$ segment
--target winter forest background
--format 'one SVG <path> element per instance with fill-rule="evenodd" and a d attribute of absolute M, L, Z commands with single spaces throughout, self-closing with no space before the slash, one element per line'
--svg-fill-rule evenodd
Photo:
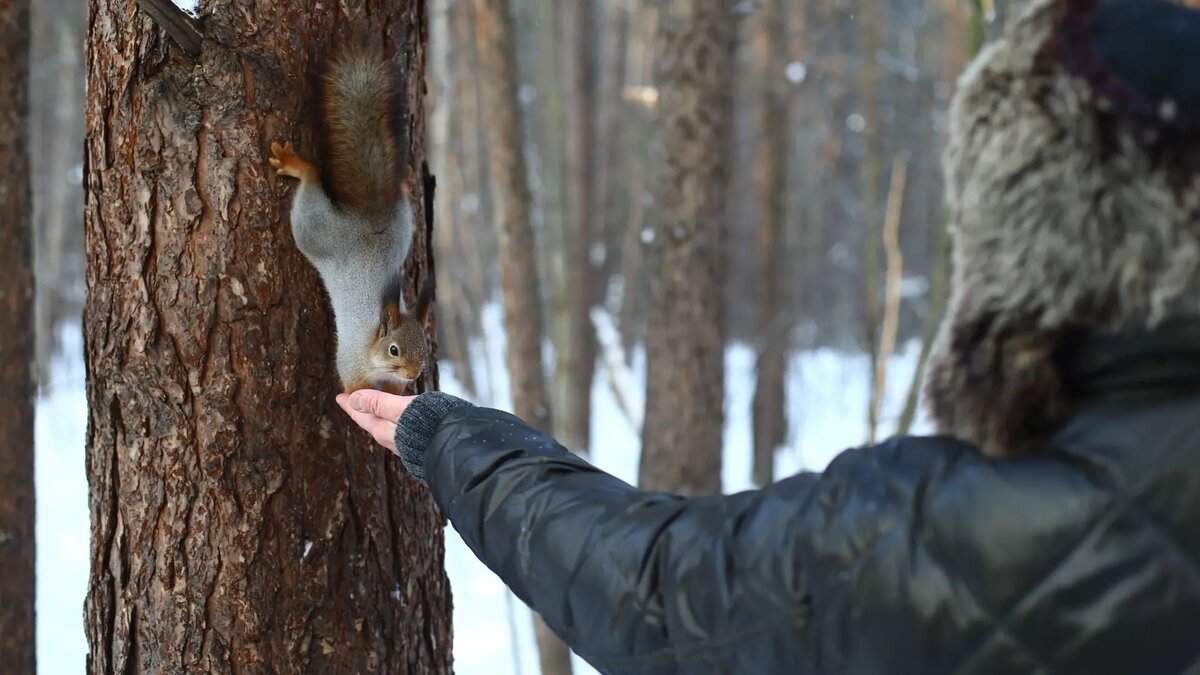
<path fill-rule="evenodd" d="M 630 483 L 671 475 L 672 464 L 702 463 L 707 474 L 672 489 L 738 491 L 805 469 L 818 470 L 844 448 L 898 433 L 928 430 L 918 404 L 921 365 L 946 294 L 948 252 L 939 165 L 948 103 L 957 76 L 981 43 L 998 30 L 1009 3 L 972 0 L 794 0 L 690 1 L 724 9 L 709 20 L 724 68 L 710 69 L 660 53 L 660 3 L 625 0 L 428 0 L 427 151 L 437 183 L 433 248 L 437 274 L 437 332 L 441 388 L 480 403 L 520 412 L 532 399 L 511 391 L 512 367 L 541 369 L 553 433 L 567 445 Z M 89 509 L 85 451 L 88 417 L 81 324 L 86 272 L 83 213 L 86 2 L 34 0 L 31 9 L 29 145 L 35 240 L 37 405 L 36 431 L 38 671 L 48 673 L 81 672 L 86 654 L 82 608 L 89 575 Z M 446 566 L 454 595 L 454 671 L 562 674 L 542 643 L 542 664 L 531 614 L 446 528 Z M 675 141 L 682 154 L 666 163 L 661 134 L 687 110 L 664 122 L 664 78 L 717 77 L 729 99 L 713 104 L 729 125 L 725 138 L 700 135 Z M 680 335 L 706 334 L 719 349 L 715 368 L 698 358 L 690 385 L 647 397 L 647 367 L 655 359 L 688 359 L 674 350 Z M 713 451 L 689 446 L 666 458 L 640 456 L 655 416 L 703 406 L 704 396 L 719 402 L 707 425 L 680 431 Z M 540 365 L 513 359 L 503 308 L 514 300 L 541 313 L 518 319 L 542 327 Z M 681 224 L 677 181 L 692 161 L 715 165 L 704 204 L 721 210 Z M 537 286 L 504 284 L 501 227 L 513 226 L 512 213 L 522 214 L 535 246 L 518 253 Z M 711 273 L 697 279 L 685 256 L 671 254 L 684 241 L 700 241 Z M 652 289 L 675 278 L 686 289 L 664 310 Z M 494 104 L 507 96 L 518 102 L 510 126 Z M 502 182 L 489 169 L 500 165 L 525 171 Z M 576 658 L 573 672 L 592 672 Z"/>

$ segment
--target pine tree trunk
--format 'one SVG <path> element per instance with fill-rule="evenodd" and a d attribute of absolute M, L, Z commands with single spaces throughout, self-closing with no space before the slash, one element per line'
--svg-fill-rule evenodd
<path fill-rule="evenodd" d="M 726 167 L 731 114 L 731 82 L 734 35 L 730 3 L 695 0 L 675 0 L 661 5 L 655 54 L 661 153 L 657 191 L 659 220 L 650 250 L 651 301 L 648 313 L 646 410 L 639 483 L 645 488 L 691 495 L 718 493 L 721 487 L 721 456 L 723 419 L 722 291 L 717 266 L 723 264 L 724 252 L 718 249 L 726 223 Z"/>
<path fill-rule="evenodd" d="M 596 271 L 597 277 L 595 283 L 597 304 L 603 303 L 613 275 L 620 269 L 623 244 L 622 214 L 627 212 L 629 197 L 621 188 L 618 179 L 623 175 L 622 166 L 628 166 L 627 139 L 624 131 L 629 120 L 623 98 L 629 58 L 630 9 L 626 0 L 608 5 L 609 18 L 599 59 L 599 97 L 597 118 L 596 200 L 595 216 L 600 232 L 595 240 L 603 244 L 605 254 L 602 267 Z"/>
<path fill-rule="evenodd" d="M 462 222 L 456 224 L 454 235 L 458 251 L 458 260 L 465 268 L 461 286 L 468 305 L 473 310 L 466 318 L 469 322 L 469 334 L 477 338 L 485 336 L 481 308 L 492 299 L 495 243 L 493 208 L 487 168 L 486 136 L 480 102 L 481 88 L 477 74 L 480 67 L 478 49 L 475 33 L 475 14 L 470 4 L 453 1 L 457 9 L 451 16 L 451 26 L 457 51 L 455 60 L 457 88 L 454 98 L 457 125 L 453 134 L 458 150 L 456 172 L 444 178 L 454 184 L 450 190 L 464 196 L 454 212 Z M 493 399 L 490 365 L 493 361 L 489 339 L 480 339 L 485 364 L 479 370 L 480 377 L 479 389 Z"/>
<path fill-rule="evenodd" d="M 186 58 L 147 17 L 126 0 L 92 0 L 89 28 L 86 166 L 87 302 L 84 319 L 89 425 L 87 455 L 92 525 L 92 568 L 84 615 L 91 673 L 451 673 L 450 593 L 443 569 L 443 519 L 430 497 L 336 408 L 332 318 L 317 274 L 294 246 L 287 215 L 294 186 L 276 177 L 266 161 L 271 140 L 294 137 L 303 152 L 311 148 L 310 75 L 322 46 L 360 34 L 387 39 L 404 74 L 409 164 L 419 172 L 424 164 L 424 3 L 364 1 L 336 12 L 313 0 L 209 0 L 203 24 L 208 36 L 196 61 Z M 411 301 L 417 278 L 433 274 L 428 213 L 417 202 L 417 236 L 406 273 Z M 421 384 L 436 387 L 436 364 Z"/>
<path fill-rule="evenodd" d="M 862 169 L 863 254 L 862 261 L 864 296 L 864 347 L 869 357 L 870 369 L 869 373 L 870 393 L 868 404 L 868 443 L 874 443 L 878 426 L 879 401 L 884 394 L 878 387 L 879 336 L 881 317 L 879 298 L 880 288 L 880 253 L 882 228 L 879 184 L 881 179 L 883 143 L 879 85 L 880 77 L 877 52 L 882 47 L 880 15 L 885 9 L 874 2 L 861 7 L 860 14 L 863 64 L 861 90 L 864 127 L 865 154 Z"/>
<path fill-rule="evenodd" d="M 475 0 L 476 20 L 481 56 L 482 105 L 487 109 L 486 125 L 491 183 L 498 208 L 497 231 L 501 289 L 504 299 L 507 358 L 515 414 L 539 429 L 551 430 L 553 422 L 541 354 L 544 327 L 540 301 L 537 251 L 531 221 L 531 202 L 521 130 L 521 114 L 517 97 L 517 71 L 512 19 L 508 0 Z M 570 652 L 538 616 L 534 618 L 542 675 L 569 675 L 572 670 Z"/>
<path fill-rule="evenodd" d="M 623 177 L 628 195 L 628 214 L 621 244 L 623 250 L 621 256 L 622 293 L 618 316 L 618 323 L 627 364 L 631 366 L 635 347 L 644 337 L 645 306 L 648 283 L 643 271 L 647 248 L 643 233 L 653 231 L 654 213 L 646 198 L 647 188 L 656 175 L 652 167 L 657 155 L 650 150 L 652 126 L 650 121 L 654 113 L 651 106 L 639 101 L 635 109 L 637 114 L 626 127 L 628 161 L 624 164 L 629 168 Z M 635 24 L 637 28 L 630 45 L 629 68 L 634 84 L 640 91 L 649 88 L 654 78 L 654 37 L 657 32 L 657 8 L 643 5 L 636 9 Z"/>
<path fill-rule="evenodd" d="M 587 454 L 590 437 L 591 392 L 596 356 L 595 337 L 590 318 L 590 308 L 596 300 L 595 275 L 590 254 L 595 237 L 596 183 L 596 69 L 595 36 L 599 14 L 595 0 L 571 0 L 566 3 L 570 89 L 568 124 L 567 160 L 570 177 L 570 218 L 562 229 L 567 253 L 565 271 L 567 328 L 565 340 L 557 346 L 562 357 L 555 376 L 564 378 L 562 404 L 556 408 L 559 440 L 576 452 Z"/>
<path fill-rule="evenodd" d="M 30 171 L 30 160 L 27 148 L 29 116 L 29 3 L 25 0 L 0 0 L 0 243 L 0 370 L 0 673 L 35 673 L 35 538 L 33 369 L 35 361 Z"/>
<path fill-rule="evenodd" d="M 542 291 L 545 310 L 547 338 L 554 347 L 555 363 L 547 382 L 555 415 L 554 435 L 572 450 L 583 450 L 586 443 L 566 427 L 573 394 L 571 360 L 572 315 L 569 309 L 572 298 L 570 267 L 571 243 L 574 239 L 572 203 L 574 197 L 569 156 L 572 140 L 569 131 L 567 106 L 572 102 L 567 86 L 570 76 L 566 61 L 574 53 L 564 32 L 569 24 L 570 13 L 562 0 L 531 0 L 528 4 L 539 30 L 527 38 L 536 40 L 538 54 L 531 59 L 535 65 L 532 79 L 536 84 L 539 105 L 531 109 L 536 116 L 530 128 L 539 130 L 535 137 L 538 150 L 539 207 L 541 240 L 539 250 L 544 287 Z"/>
<path fill-rule="evenodd" d="M 489 111 L 485 119 L 488 144 L 489 170 L 498 216 L 496 223 L 501 286 L 505 308 L 505 327 L 507 338 L 507 356 L 515 414 L 538 428 L 550 430 L 552 419 L 541 355 L 543 328 L 535 241 L 530 220 L 531 199 L 527 181 L 527 170 L 521 139 L 520 113 L 515 89 L 516 73 L 511 19 L 507 0 L 475 0 L 476 24 L 481 52 L 482 105 Z"/>
<path fill-rule="evenodd" d="M 469 324 L 466 318 L 475 314 L 467 299 L 466 269 L 471 263 L 465 260 L 455 238 L 461 235 L 462 223 L 460 208 L 463 197 L 462 164 L 462 134 L 459 129 L 461 113 L 458 74 L 462 69 L 460 61 L 466 55 L 456 42 L 453 26 L 462 8 L 451 0 L 431 0 L 429 7 L 430 22 L 429 55 L 429 157 L 431 171 L 439 177 L 436 210 L 439 220 L 434 243 L 436 260 L 442 261 L 441 278 L 454 281 L 438 287 L 439 341 L 445 352 L 444 363 L 447 359 L 455 366 L 454 374 L 469 398 L 478 399 L 479 392 L 469 345 Z"/>
<path fill-rule="evenodd" d="M 69 292 L 68 253 L 83 253 L 78 231 L 83 227 L 78 195 L 80 184 L 70 182 L 71 169 L 79 160 L 82 150 L 82 66 L 77 43 L 81 30 L 75 17 L 83 12 L 72 6 L 39 8 L 35 4 L 32 11 L 52 15 L 41 20 L 49 25 L 49 61 L 57 66 L 52 72 L 52 94 L 44 91 L 41 110 L 44 140 L 39 148 L 30 150 L 32 157 L 44 163 L 44 191 L 36 192 L 40 199 L 34 210 L 35 234 L 35 266 L 37 270 L 35 308 L 38 382 L 48 390 L 50 383 L 50 363 L 58 344 L 58 328 L 64 319 L 76 316 L 78 308 L 64 298 Z M 32 115 L 38 115 L 37 101 L 30 102 Z"/>
<path fill-rule="evenodd" d="M 752 406 L 753 416 L 753 457 L 752 480 L 762 487 L 774 481 L 774 452 L 784 442 L 787 430 L 784 409 L 785 356 L 788 343 L 788 332 L 781 300 L 781 272 L 784 238 L 783 229 L 787 136 L 786 132 L 787 110 L 784 73 L 787 58 L 784 17 L 780 0 L 766 0 L 760 7 L 755 20 L 753 41 L 762 90 L 760 105 L 758 154 L 754 174 L 757 221 L 757 344 L 756 383 Z"/>

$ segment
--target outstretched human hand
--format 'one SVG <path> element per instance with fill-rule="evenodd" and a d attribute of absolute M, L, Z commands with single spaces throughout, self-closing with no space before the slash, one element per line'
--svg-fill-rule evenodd
<path fill-rule="evenodd" d="M 399 455 L 395 443 L 395 436 L 398 421 L 415 396 L 400 396 L 374 390 L 359 390 L 348 394 L 339 394 L 336 398 L 337 402 L 356 424 L 373 436 L 375 442 Z"/>

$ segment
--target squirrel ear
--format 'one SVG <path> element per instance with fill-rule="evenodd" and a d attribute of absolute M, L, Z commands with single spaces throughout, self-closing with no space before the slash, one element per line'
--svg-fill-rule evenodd
<path fill-rule="evenodd" d="M 414 313 L 415 318 L 422 326 L 426 326 L 427 322 L 434 298 L 434 289 L 435 285 L 433 277 L 431 276 L 426 278 L 425 282 L 420 291 Z"/>
<path fill-rule="evenodd" d="M 381 311 L 380 324 L 381 336 L 394 329 L 399 326 L 401 319 L 401 315 L 397 304 L 389 302 L 384 304 Z"/>

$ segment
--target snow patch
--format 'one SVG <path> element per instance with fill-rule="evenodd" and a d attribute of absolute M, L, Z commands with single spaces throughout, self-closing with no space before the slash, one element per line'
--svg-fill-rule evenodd
<path fill-rule="evenodd" d="M 194 18 L 198 18 L 198 7 L 200 0 L 173 0 L 174 4 L 180 9 L 187 13 Z"/>
<path fill-rule="evenodd" d="M 46 673 L 84 672 L 87 650 L 82 614 L 89 573 L 89 542 L 90 532 L 85 450 L 87 415 L 81 326 L 73 323 L 61 331 L 63 356 L 52 360 L 50 380 L 36 400 L 35 443 L 36 536 L 37 540 L 36 597 L 37 664 L 40 671 Z"/>

